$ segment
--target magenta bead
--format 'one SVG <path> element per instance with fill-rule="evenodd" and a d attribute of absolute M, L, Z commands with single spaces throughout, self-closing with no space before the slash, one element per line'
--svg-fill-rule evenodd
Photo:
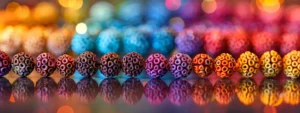
<path fill-rule="evenodd" d="M 156 78 L 152 79 L 146 84 L 145 89 L 145 93 L 144 91 L 145 96 L 150 103 L 153 104 L 161 104 L 166 97 L 168 93 L 168 87 L 166 83 L 162 80 L 159 78 Z"/>
<path fill-rule="evenodd" d="M 140 74 L 143 70 L 145 62 L 142 56 L 139 54 L 135 52 L 132 52 L 127 54 L 123 57 L 122 62 L 122 69 L 125 74 L 132 77 L 135 77 Z"/>
<path fill-rule="evenodd" d="M 11 69 L 11 59 L 10 58 L 5 52 L 1 51 L 0 52 L 0 75 L 1 77 L 7 74 L 8 74 Z"/>
<path fill-rule="evenodd" d="M 55 59 L 53 55 L 49 53 L 41 53 L 39 56 L 38 54 L 36 66 L 36 71 L 40 74 L 45 77 L 49 76 L 55 71 L 56 67 Z"/>
<path fill-rule="evenodd" d="M 186 77 L 191 73 L 192 69 L 192 58 L 191 58 L 186 54 L 178 53 L 174 55 L 169 59 L 170 70 L 174 77 L 177 78 Z"/>
<path fill-rule="evenodd" d="M 150 77 L 155 78 L 161 77 L 166 74 L 169 68 L 168 60 L 167 59 L 164 55 L 156 53 L 151 55 L 146 59 L 146 64 L 145 68 L 146 72 Z"/>

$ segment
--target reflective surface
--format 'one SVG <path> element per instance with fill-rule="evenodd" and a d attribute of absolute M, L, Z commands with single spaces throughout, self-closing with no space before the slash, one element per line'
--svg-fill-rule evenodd
<path fill-rule="evenodd" d="M 300 103 L 300 80 L 294 80 L 286 78 L 283 74 L 275 78 L 264 78 L 260 72 L 252 79 L 242 78 L 237 72 L 229 79 L 219 79 L 214 73 L 206 78 L 200 78 L 193 74 L 184 79 L 174 79 L 169 73 L 161 79 L 150 79 L 144 73 L 136 78 L 130 78 L 122 74 L 115 78 L 106 78 L 99 74 L 92 78 L 81 77 L 77 72 L 70 78 L 63 78 L 56 72 L 49 78 L 40 76 L 35 71 L 27 77 L 29 78 L 21 78 L 11 72 L 3 78 L 0 78 L 0 112 L 25 113 L 98 113 L 102 112 L 111 113 L 164 113 L 168 112 L 177 113 L 188 112 L 195 113 L 199 112 L 210 113 L 279 113 L 293 112 L 296 113 L 300 112 L 299 101 Z"/>

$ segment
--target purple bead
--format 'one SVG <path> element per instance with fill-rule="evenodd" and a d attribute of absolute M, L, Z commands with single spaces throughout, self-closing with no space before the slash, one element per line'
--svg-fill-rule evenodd
<path fill-rule="evenodd" d="M 141 98 L 143 94 L 144 90 L 144 88 L 140 80 L 136 78 L 130 78 L 128 79 L 124 82 L 122 86 L 123 92 L 123 98 L 126 103 L 133 105 L 137 103 Z"/>
<path fill-rule="evenodd" d="M 49 76 L 55 71 L 56 67 L 56 63 L 55 59 L 53 55 L 49 53 L 41 53 L 39 56 L 38 54 L 36 66 L 36 71 L 44 77 L 48 77 Z"/>
<path fill-rule="evenodd" d="M 186 54 L 178 53 L 174 55 L 169 59 L 169 64 L 171 68 L 170 69 L 171 72 L 175 78 L 179 78 L 183 77 L 184 78 L 186 77 L 191 73 L 192 69 L 192 58 L 191 58 Z"/>
<path fill-rule="evenodd" d="M 144 93 L 148 101 L 152 104 L 157 104 L 155 105 L 161 104 L 166 97 L 168 92 L 168 87 L 166 83 L 162 80 L 159 78 L 155 78 L 153 79 L 152 79 L 147 83 L 145 87 L 145 91 Z"/>
<path fill-rule="evenodd" d="M 155 78 L 161 77 L 166 74 L 169 68 L 168 60 L 167 59 L 164 55 L 157 53 L 150 55 L 146 60 L 146 64 L 145 68 L 146 72 L 150 77 Z"/>
<path fill-rule="evenodd" d="M 34 96 L 34 85 L 33 81 L 26 77 L 21 77 L 19 78 L 15 81 L 14 82 L 12 88 L 12 93 L 14 98 L 16 102 L 25 102 L 30 99 L 30 98 Z"/>
<path fill-rule="evenodd" d="M 0 52 L 0 77 L 4 76 L 4 75 L 8 74 L 11 69 L 11 59 L 10 58 L 5 52 L 1 51 Z"/>
<path fill-rule="evenodd" d="M 43 77 L 39 79 L 36 84 L 36 90 L 37 96 L 42 102 L 46 103 L 54 97 L 57 90 L 57 85 L 56 83 L 52 78 L 48 77 Z"/>
<path fill-rule="evenodd" d="M 24 52 L 20 52 L 22 53 L 19 53 L 13 56 L 12 61 L 12 67 L 14 72 L 20 76 L 24 77 L 25 76 L 29 75 L 34 69 L 35 65 L 34 60 L 30 55 Z"/>
<path fill-rule="evenodd" d="M 175 42 L 177 46 L 177 48 L 179 52 L 187 54 L 193 56 L 200 52 L 201 52 L 201 51 L 203 47 L 203 43 L 202 38 L 200 34 L 200 33 L 197 32 L 191 29 L 186 29 L 188 30 L 185 30 L 179 33 L 177 37 L 175 38 Z"/>
<path fill-rule="evenodd" d="M 81 102 L 86 104 L 90 103 L 95 100 L 98 93 L 98 86 L 97 82 L 93 79 L 89 77 L 88 77 L 81 79 L 77 84 L 77 88 L 76 92 L 79 97 L 79 98 Z"/>
<path fill-rule="evenodd" d="M 192 93 L 192 88 L 190 84 L 185 80 L 179 79 L 174 80 L 171 84 L 170 83 L 168 97 L 171 102 L 172 103 L 179 106 L 186 102 L 188 100 Z"/>
<path fill-rule="evenodd" d="M 119 56 L 118 54 L 111 52 L 107 54 L 103 55 L 100 60 L 100 64 L 99 68 L 102 74 L 108 77 L 116 76 L 120 73 L 122 66 L 122 61 Z"/>
<path fill-rule="evenodd" d="M 58 95 L 61 99 L 62 98 L 66 100 L 70 100 L 68 99 L 71 98 L 71 97 L 76 90 L 76 86 L 77 88 L 75 81 L 73 79 L 69 78 L 61 78 L 59 82 L 58 83 Z"/>
<path fill-rule="evenodd" d="M 94 76 L 98 69 L 98 63 L 96 57 L 97 56 L 93 53 L 88 51 L 86 52 L 85 52 L 81 54 L 75 59 L 76 67 L 77 71 L 83 76 Z"/>
<path fill-rule="evenodd" d="M 143 70 L 145 62 L 142 56 L 139 54 L 135 52 L 132 52 L 127 54 L 123 57 L 122 62 L 122 69 L 125 74 L 132 77 L 135 77 L 140 74 Z"/>
<path fill-rule="evenodd" d="M 102 99 L 107 103 L 111 104 L 117 101 L 121 95 L 122 91 L 122 87 L 120 83 L 117 79 L 113 78 L 107 78 L 103 80 L 100 85 L 99 88 L 100 89 L 99 93 Z"/>

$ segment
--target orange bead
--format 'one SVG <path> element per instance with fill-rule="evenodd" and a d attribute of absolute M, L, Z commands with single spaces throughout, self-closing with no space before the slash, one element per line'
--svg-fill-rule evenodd
<path fill-rule="evenodd" d="M 274 77 L 278 75 L 280 73 L 282 66 L 281 56 L 275 51 L 273 50 L 269 51 L 268 51 L 263 54 L 260 59 L 260 64 L 261 62 L 260 66 L 261 70 L 264 75 L 264 76 L 269 77 Z"/>
<path fill-rule="evenodd" d="M 283 59 L 283 71 L 287 77 L 295 78 L 299 78 L 300 76 L 300 65 L 299 67 L 300 62 L 297 61 L 300 61 L 300 51 L 294 51 L 296 50 L 292 51 L 285 55 Z"/>
<path fill-rule="evenodd" d="M 249 51 L 245 51 L 247 52 L 241 54 L 237 61 L 237 65 L 238 71 L 240 74 L 242 76 L 247 78 L 252 77 L 256 74 L 258 69 L 259 69 L 259 60 L 258 56 L 253 53 Z"/>
<path fill-rule="evenodd" d="M 205 77 L 210 75 L 212 73 L 213 67 L 213 60 L 209 55 L 205 54 L 200 54 L 196 55 L 193 59 L 193 69 L 196 74 L 201 77 Z"/>
<path fill-rule="evenodd" d="M 217 56 L 214 62 L 214 71 L 216 72 L 217 76 L 219 76 L 221 78 L 229 78 L 234 72 L 236 68 L 236 64 L 235 60 L 230 54 L 226 53 L 222 53 L 221 55 Z"/>

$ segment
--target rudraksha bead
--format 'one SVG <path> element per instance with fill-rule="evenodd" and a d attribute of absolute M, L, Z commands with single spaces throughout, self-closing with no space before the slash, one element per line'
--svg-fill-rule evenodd
<path fill-rule="evenodd" d="M 175 80 L 170 84 L 169 89 L 168 98 L 170 101 L 172 103 L 179 106 L 186 102 L 190 97 L 192 93 L 192 88 L 188 81 L 180 79 L 177 79 Z"/>
<path fill-rule="evenodd" d="M 259 64 L 259 60 L 258 56 L 257 56 L 253 53 L 249 51 L 245 51 L 247 52 L 241 54 L 237 61 L 237 65 L 236 65 L 241 76 L 248 78 L 252 77 L 256 74 L 258 70 L 260 65 Z"/>
<path fill-rule="evenodd" d="M 227 78 L 231 77 L 234 72 L 236 68 L 236 63 L 235 65 L 236 61 L 235 60 L 230 54 L 226 53 L 222 53 L 221 55 L 217 56 L 214 62 L 214 69 L 216 74 L 221 78 Z"/>
<path fill-rule="evenodd" d="M 12 86 L 12 92 L 14 99 L 18 102 L 25 102 L 30 99 L 30 98 L 34 96 L 34 85 L 33 81 L 26 77 L 21 77 L 19 78 L 15 81 L 14 82 Z"/>
<path fill-rule="evenodd" d="M 202 39 L 201 34 L 200 34 L 196 31 L 193 29 L 186 29 L 188 30 L 184 30 L 179 33 L 175 39 L 175 43 L 179 52 L 184 53 L 189 55 L 193 55 L 192 56 L 197 54 L 197 53 L 201 52 L 201 48 L 202 48 L 204 43 Z"/>
<path fill-rule="evenodd" d="M 70 98 L 71 98 L 71 97 L 76 90 L 77 87 L 75 81 L 71 78 L 61 78 L 58 83 L 58 96 L 67 100 Z"/>
<path fill-rule="evenodd" d="M 55 59 L 53 55 L 49 53 L 43 53 L 39 55 L 38 54 L 36 66 L 36 71 L 40 74 L 45 77 L 49 76 L 55 71 L 56 67 Z"/>
<path fill-rule="evenodd" d="M 74 61 L 73 57 L 66 54 L 59 56 L 56 61 L 56 64 L 58 72 L 64 77 L 68 77 L 74 74 L 76 67 L 75 61 Z"/>
<path fill-rule="evenodd" d="M 96 57 L 97 56 L 93 53 L 88 51 L 86 52 L 85 52 L 81 54 L 75 59 L 76 67 L 77 71 L 83 76 L 94 76 L 97 71 L 98 67 L 98 63 Z"/>
<path fill-rule="evenodd" d="M 193 69 L 196 74 L 201 77 L 205 77 L 210 75 L 213 71 L 213 60 L 209 55 L 205 54 L 197 54 L 193 59 Z"/>
<path fill-rule="evenodd" d="M 254 34 L 251 40 L 252 42 L 252 44 L 254 52 L 255 53 L 259 56 L 261 56 L 265 52 L 270 51 L 276 49 L 277 42 L 277 38 L 276 35 L 273 34 L 269 32 L 260 32 L 255 34 Z"/>
<path fill-rule="evenodd" d="M 125 102 L 132 105 L 136 104 L 141 98 L 143 94 L 144 90 L 144 88 L 140 80 L 136 78 L 131 78 L 127 79 L 123 84 L 122 87 L 123 91 L 123 95 L 122 95 Z"/>
<path fill-rule="evenodd" d="M 295 78 L 299 78 L 300 76 L 300 51 L 294 51 L 296 50 L 292 51 L 285 55 L 282 61 L 283 61 L 283 71 L 287 77 Z"/>
<path fill-rule="evenodd" d="M 72 38 L 71 34 L 72 35 L 71 31 L 70 31 L 66 29 L 63 28 L 59 29 L 53 32 L 49 35 L 49 38 L 47 38 L 47 47 L 50 53 L 54 54 L 55 56 L 59 56 L 65 53 L 69 50 L 71 43 Z"/>
<path fill-rule="evenodd" d="M 76 92 L 79 97 L 79 98 L 81 102 L 86 104 L 91 102 L 95 100 L 98 92 L 98 85 L 96 81 L 92 78 L 88 77 L 86 77 L 82 79 L 77 83 L 77 87 Z"/>
<path fill-rule="evenodd" d="M 132 77 L 136 77 L 138 75 L 142 72 L 144 68 L 145 62 L 142 56 L 139 54 L 135 52 L 130 52 L 132 53 L 129 53 L 124 56 L 123 55 L 122 64 L 122 69 L 125 74 Z"/>
<path fill-rule="evenodd" d="M 281 43 L 280 50 L 280 54 L 283 55 L 284 55 L 294 50 L 299 50 L 300 48 L 300 38 L 298 34 L 296 33 L 285 33 L 287 34 L 283 34 L 281 38 L 282 38 Z"/>
<path fill-rule="evenodd" d="M 232 101 L 235 91 L 235 87 L 233 82 L 229 79 L 220 79 L 215 83 L 214 88 L 214 96 L 216 100 L 219 104 L 227 105 L 228 104 Z"/>
<path fill-rule="evenodd" d="M 214 57 L 218 55 L 224 51 L 226 47 L 225 46 L 225 38 L 219 29 L 211 29 L 213 30 L 209 30 L 206 34 L 205 32 L 204 39 L 205 41 L 204 48 L 208 55 L 212 56 L 213 57 Z"/>
<path fill-rule="evenodd" d="M 99 68 L 101 72 L 104 76 L 109 77 L 117 76 L 120 72 L 122 68 L 122 61 L 119 56 L 118 54 L 111 52 L 107 54 L 103 55 L 100 60 L 100 64 Z"/>
<path fill-rule="evenodd" d="M 281 57 L 276 51 L 272 50 L 273 51 L 268 51 L 263 54 L 260 59 L 260 66 L 261 70 L 264 75 L 264 76 L 269 77 L 274 77 L 279 74 L 280 70 L 281 72 L 282 64 Z"/>
<path fill-rule="evenodd" d="M 183 77 L 184 78 L 186 77 L 191 73 L 192 69 L 192 58 L 191 58 L 186 54 L 180 53 L 178 53 L 174 55 L 169 59 L 170 70 L 172 74 L 175 78 L 179 78 Z"/>
<path fill-rule="evenodd" d="M 235 58 L 237 57 L 244 52 L 248 50 L 249 50 L 250 41 L 249 40 L 247 37 L 247 33 L 242 29 L 238 29 L 236 30 L 232 32 L 231 31 L 228 37 L 226 37 L 228 44 L 228 50 Z"/>
<path fill-rule="evenodd" d="M 280 86 L 279 82 L 276 80 L 272 78 L 265 78 L 260 84 L 259 89 L 260 95 L 260 99 L 263 104 L 269 106 L 279 106 L 283 101 L 282 89 Z"/>
<path fill-rule="evenodd" d="M 122 93 L 122 87 L 120 83 L 117 79 L 113 78 L 107 78 L 105 79 L 100 83 L 99 88 L 99 94 L 103 100 L 107 103 L 111 104 L 117 101 L 121 95 Z"/>
<path fill-rule="evenodd" d="M 146 64 L 145 68 L 146 72 L 150 77 L 155 78 L 161 77 L 166 74 L 169 68 L 168 60 L 167 59 L 164 55 L 157 53 L 150 55 L 146 60 L 145 62 Z"/>
<path fill-rule="evenodd" d="M 286 81 L 283 87 L 283 93 L 284 97 L 283 98 L 285 103 L 289 104 L 290 105 L 298 105 L 300 102 L 299 97 L 300 99 L 300 81 L 296 79 L 290 79 L 286 80 Z"/>
<path fill-rule="evenodd" d="M 241 103 L 243 103 L 245 105 L 249 105 L 253 103 L 257 95 L 258 91 L 258 87 L 256 83 L 253 79 L 249 78 L 242 78 L 239 82 L 236 89 L 237 96 Z"/>
<path fill-rule="evenodd" d="M 30 55 L 24 52 L 20 52 L 22 53 L 19 53 L 13 56 L 12 61 L 12 67 L 14 72 L 20 76 L 25 77 L 23 76 L 28 76 L 34 69 L 35 65 L 34 60 Z"/>
<path fill-rule="evenodd" d="M 201 106 L 205 105 L 212 101 L 213 93 L 213 86 L 211 82 L 207 79 L 203 78 L 205 79 L 200 79 L 196 81 L 197 82 L 193 85 L 192 90 L 193 88 L 192 92 L 193 91 L 192 95 L 193 101 L 197 104 Z"/>
<path fill-rule="evenodd" d="M 154 78 L 147 82 L 146 86 L 145 87 L 145 92 L 144 92 L 146 99 L 147 97 L 148 102 L 150 102 L 152 104 L 161 104 L 166 97 L 168 92 L 168 87 L 166 83 L 162 80 L 159 78 Z"/>
<path fill-rule="evenodd" d="M 0 51 L 0 77 L 4 76 L 4 75 L 8 74 L 11 69 L 11 60 L 9 56 L 5 53 L 2 51 Z"/>
<path fill-rule="evenodd" d="M 10 83 L 6 78 L 2 77 L 0 77 L 0 104 L 8 103 L 10 97 L 12 92 L 12 87 Z"/>
<path fill-rule="evenodd" d="M 35 89 L 36 88 L 37 97 L 43 102 L 46 103 L 54 97 L 57 91 L 57 85 L 56 83 L 52 78 L 48 77 L 43 77 L 41 78 L 37 81 L 36 85 Z"/>

